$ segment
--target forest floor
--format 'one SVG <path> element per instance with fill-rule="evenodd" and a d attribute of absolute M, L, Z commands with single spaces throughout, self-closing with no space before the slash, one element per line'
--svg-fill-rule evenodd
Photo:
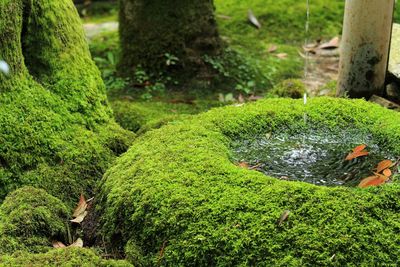
<path fill-rule="evenodd" d="M 131 89 L 126 80 L 119 78 L 116 71 L 119 54 L 119 43 L 117 17 L 117 11 L 114 3 L 108 13 L 90 15 L 83 19 L 90 44 L 92 55 L 103 75 L 108 91 L 109 98 L 115 112 L 116 119 L 123 127 L 136 132 L 150 127 L 159 126 L 173 119 L 207 110 L 212 107 L 257 99 L 261 97 L 286 97 L 292 94 L 274 90 L 287 79 L 295 79 L 302 83 L 295 83 L 303 88 L 294 89 L 305 90 L 310 96 L 335 95 L 339 59 L 336 47 L 325 53 L 308 53 L 303 48 L 312 44 L 322 44 L 340 35 L 343 16 L 344 2 L 337 0 L 327 2 L 323 0 L 311 1 L 309 8 L 309 18 L 307 22 L 307 1 L 282 0 L 278 4 L 274 1 L 248 0 L 239 2 L 232 0 L 215 0 L 217 21 L 221 37 L 233 51 L 238 52 L 246 63 L 241 67 L 245 73 L 251 73 L 255 68 L 260 74 L 240 77 L 238 85 L 227 91 L 220 88 L 212 88 L 212 94 L 190 89 L 180 93 L 162 88 Z M 258 29 L 250 23 L 247 16 L 250 9 L 262 26 Z M 395 20 L 399 20 L 400 12 L 396 9 Z M 306 23 L 310 29 L 306 32 Z M 232 70 L 233 76 L 238 70 Z"/>

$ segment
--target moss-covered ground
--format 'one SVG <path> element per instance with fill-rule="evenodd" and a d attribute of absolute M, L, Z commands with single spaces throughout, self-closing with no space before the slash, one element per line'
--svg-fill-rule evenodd
<path fill-rule="evenodd" d="M 193 98 L 213 102 L 218 99 L 218 93 L 228 94 L 232 93 L 235 98 L 241 93 L 246 96 L 252 94 L 274 96 L 270 89 L 287 79 L 302 77 L 304 60 L 299 54 L 306 39 L 312 41 L 320 39 L 326 40 L 340 34 L 344 7 L 344 1 L 310 1 L 310 10 L 309 33 L 305 32 L 306 16 L 306 1 L 299 1 L 287 0 L 278 2 L 274 1 L 248 0 L 238 2 L 233 0 L 215 0 L 216 16 L 221 36 L 227 43 L 232 51 L 240 55 L 240 62 L 236 62 L 236 56 L 228 56 L 228 58 L 215 58 L 209 62 L 225 75 L 237 79 L 228 88 L 216 85 L 211 89 L 214 93 L 208 93 L 203 90 L 185 90 L 190 95 L 183 98 Z M 156 86 L 145 89 L 141 88 L 134 90 L 130 89 L 126 82 L 115 77 L 115 66 L 118 62 L 119 50 L 117 31 L 103 34 L 91 40 L 91 48 L 92 54 L 97 60 L 98 65 L 102 71 L 109 89 L 112 103 L 117 95 L 129 95 L 134 98 L 130 100 L 133 110 L 140 110 L 143 112 L 135 113 L 142 126 L 149 120 L 155 121 L 153 114 L 159 114 L 159 121 L 163 121 L 165 109 L 169 113 L 170 100 L 182 99 L 173 92 Z M 261 29 L 256 29 L 248 22 L 247 13 L 250 8 L 262 25 Z M 127 125 L 126 116 L 122 117 L 117 113 L 116 120 L 129 129 L 139 129 L 137 120 L 133 120 L 131 125 Z M 187 109 L 193 109 L 192 113 L 201 112 L 214 105 L 196 105 L 190 104 L 183 108 L 185 114 Z M 115 9 L 115 3 L 109 3 L 109 10 L 114 10 L 106 14 L 107 19 L 117 20 Z M 395 16 L 395 22 L 400 20 L 400 9 L 396 9 Z M 268 51 L 271 46 L 276 46 L 277 50 L 272 53 Z M 179 110 L 186 104 L 181 104 L 172 109 Z M 283 53 L 288 55 L 282 58 L 276 56 Z M 158 108 L 166 101 L 166 108 Z M 93 15 L 94 21 L 98 21 L 99 16 Z M 90 16 L 85 18 L 85 21 L 91 21 Z M 119 111 L 121 106 L 117 102 L 117 107 Z M 140 106 L 149 107 L 141 110 Z M 154 101 L 155 104 L 145 104 Z M 139 103 L 146 99 L 146 103 Z M 104 9 L 104 4 L 99 5 Z M 121 91 L 121 87 L 126 89 Z"/>
<path fill-rule="evenodd" d="M 400 210 L 400 186 L 398 181 L 379 187 L 364 189 L 357 188 L 317 186 L 301 182 L 290 182 L 268 177 L 259 172 L 239 167 L 231 159 L 230 140 L 255 134 L 281 132 L 299 132 L 308 127 L 318 127 L 326 131 L 351 128 L 369 132 L 380 145 L 399 156 L 400 118 L 396 113 L 361 100 L 355 101 L 330 98 L 315 98 L 304 107 L 302 100 L 277 99 L 262 100 L 252 104 L 219 108 L 149 132 L 138 138 L 129 151 L 117 160 L 115 165 L 107 171 L 101 186 L 101 204 L 98 208 L 102 215 L 102 230 L 108 241 L 116 247 L 124 247 L 128 259 L 137 264 L 175 266 L 346 266 L 395 265 L 399 263 L 398 253 L 400 243 L 398 214 Z M 289 218 L 280 225 L 276 223 L 285 209 L 290 211 Z M 308 118 L 306 124 L 303 119 L 305 112 Z"/>

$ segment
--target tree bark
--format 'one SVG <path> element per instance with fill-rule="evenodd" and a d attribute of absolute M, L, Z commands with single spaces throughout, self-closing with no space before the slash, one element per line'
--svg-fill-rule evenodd
<path fill-rule="evenodd" d="M 180 76 L 187 75 L 192 78 L 206 70 L 203 58 L 204 55 L 216 55 L 221 52 L 222 44 L 220 40 L 214 15 L 214 5 L 212 0 L 120 0 L 120 30 L 122 54 L 119 70 L 124 76 L 132 77 L 136 68 L 139 66 L 149 73 L 169 72 L 167 73 L 179 72 Z M 168 60 L 171 56 L 176 57 L 171 64 Z"/>

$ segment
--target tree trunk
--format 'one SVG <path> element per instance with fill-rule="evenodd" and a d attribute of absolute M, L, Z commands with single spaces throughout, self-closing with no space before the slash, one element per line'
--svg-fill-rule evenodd
<path fill-rule="evenodd" d="M 79 17 L 71 0 L 37 0 L 33 1 L 19 0 L 0 0 L 0 60 L 6 61 L 10 67 L 10 74 L 0 73 L 0 203 L 8 192 L 23 185 L 28 184 L 43 188 L 53 195 L 67 201 L 75 201 L 73 195 L 92 189 L 96 181 L 101 177 L 107 166 L 114 156 L 126 148 L 128 134 L 120 129 L 114 122 L 111 110 L 108 105 L 104 86 L 99 72 L 91 58 Z"/>
<path fill-rule="evenodd" d="M 118 71 L 125 76 L 132 77 L 138 65 L 148 73 L 158 74 L 161 72 L 174 73 L 191 78 L 201 75 L 207 68 L 203 60 L 203 55 L 216 55 L 221 52 L 222 44 L 220 40 L 214 15 L 214 5 L 212 0 L 120 0 L 120 31 L 122 50 L 122 56 Z"/>

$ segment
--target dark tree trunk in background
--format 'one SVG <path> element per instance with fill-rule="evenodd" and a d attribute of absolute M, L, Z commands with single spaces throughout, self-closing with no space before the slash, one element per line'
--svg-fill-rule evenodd
<path fill-rule="evenodd" d="M 190 79 L 204 75 L 208 68 L 204 63 L 203 55 L 216 55 L 221 52 L 222 44 L 220 40 L 214 15 L 214 5 L 212 0 L 120 0 L 120 30 L 122 54 L 119 70 L 122 75 L 132 77 L 136 67 L 140 65 L 146 72 L 156 74 L 162 72 L 175 73 Z M 179 60 L 168 61 L 171 56 Z"/>

